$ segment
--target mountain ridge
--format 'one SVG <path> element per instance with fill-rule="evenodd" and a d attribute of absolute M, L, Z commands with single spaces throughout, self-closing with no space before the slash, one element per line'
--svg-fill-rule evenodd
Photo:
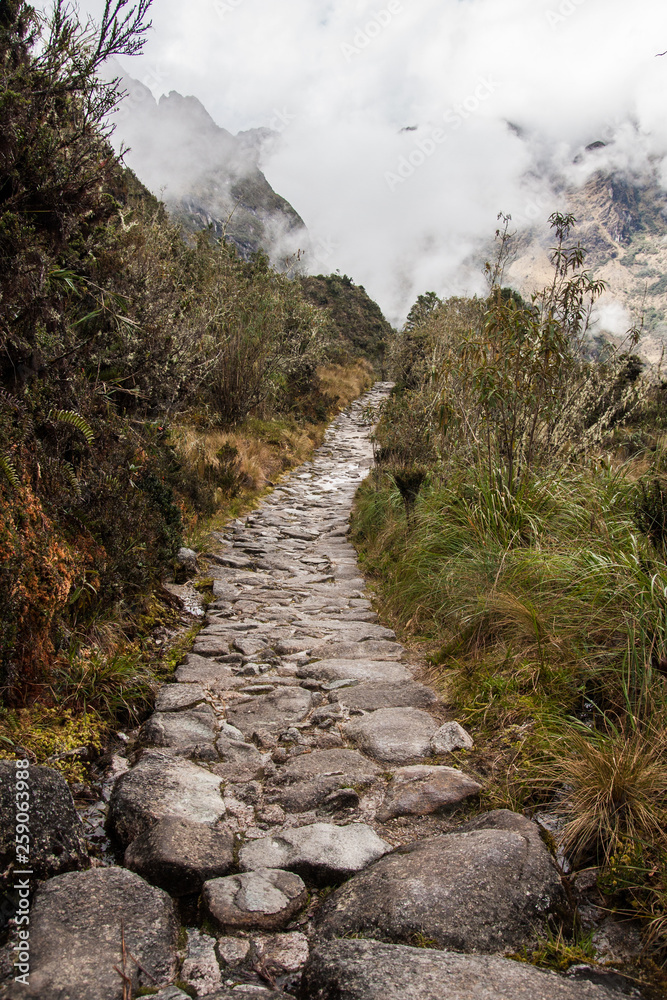
<path fill-rule="evenodd" d="M 218 125 L 197 97 L 183 95 L 173 90 L 156 100 L 148 86 L 125 73 L 116 63 L 109 69 L 120 81 L 125 97 L 112 119 L 114 145 L 126 148 L 125 160 L 151 191 L 162 199 L 173 217 L 182 224 L 185 231 L 193 233 L 209 228 L 214 236 L 231 241 L 246 260 L 259 250 L 265 251 L 275 265 L 294 254 L 309 242 L 305 224 L 292 205 L 272 188 L 259 166 L 262 144 L 268 138 L 262 129 L 250 130 L 237 136 Z"/>

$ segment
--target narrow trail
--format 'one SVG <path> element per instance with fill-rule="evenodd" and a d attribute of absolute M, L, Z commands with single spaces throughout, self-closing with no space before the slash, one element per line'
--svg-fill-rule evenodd
<path fill-rule="evenodd" d="M 503 957 L 531 943 L 563 901 L 560 877 L 534 823 L 502 809 L 463 823 L 462 808 L 479 799 L 481 785 L 454 766 L 451 751 L 471 744 L 469 735 L 447 716 L 433 691 L 413 679 L 414 667 L 392 631 L 377 623 L 346 532 L 355 491 L 373 463 L 367 412 L 387 394 L 389 385 L 379 384 L 334 421 L 314 459 L 289 475 L 258 510 L 218 536 L 219 549 L 207 555 L 215 596 L 193 651 L 159 693 L 154 714 L 143 726 L 133 764 L 114 784 L 107 826 L 125 849 L 124 867 L 99 867 L 50 879 L 37 894 L 34 910 L 36 957 L 30 989 L 4 995 L 60 1000 L 120 998 L 121 974 L 164 1000 L 187 997 L 180 987 L 220 1000 L 290 997 L 342 1000 L 606 1000 L 622 996 L 607 985 L 548 973 Z M 119 951 L 121 919 L 125 958 Z"/>

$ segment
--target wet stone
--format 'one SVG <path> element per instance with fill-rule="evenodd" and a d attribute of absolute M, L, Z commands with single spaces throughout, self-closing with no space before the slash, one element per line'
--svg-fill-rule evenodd
<path fill-rule="evenodd" d="M 206 912 L 223 930 L 242 929 L 276 929 L 285 925 L 306 904 L 307 890 L 301 879 L 292 872 L 260 867 L 259 869 L 206 882 L 202 892 L 202 900 Z"/>

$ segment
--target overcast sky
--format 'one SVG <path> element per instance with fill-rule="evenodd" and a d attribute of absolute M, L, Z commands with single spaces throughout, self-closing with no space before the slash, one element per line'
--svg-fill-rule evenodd
<path fill-rule="evenodd" d="M 153 0 L 152 27 L 142 56 L 121 61 L 129 74 L 143 81 L 157 97 L 172 90 L 199 97 L 218 124 L 233 132 L 267 124 L 282 133 L 280 143 L 263 166 L 270 183 L 300 212 L 319 248 L 314 270 L 345 272 L 367 288 L 393 322 L 402 319 L 417 294 L 429 288 L 443 294 L 481 289 L 479 274 L 461 265 L 483 237 L 492 236 L 501 209 L 522 220 L 563 207 L 553 195 L 550 182 L 560 170 L 571 180 L 584 180 L 587 167 L 572 168 L 571 162 L 579 147 L 600 138 L 613 143 L 606 155 L 617 168 L 644 169 L 652 156 L 667 187 L 667 57 L 655 58 L 667 45 L 667 4 L 661 0 L 396 0 Z M 98 15 L 103 5 L 99 0 L 82 0 L 82 12 Z"/>

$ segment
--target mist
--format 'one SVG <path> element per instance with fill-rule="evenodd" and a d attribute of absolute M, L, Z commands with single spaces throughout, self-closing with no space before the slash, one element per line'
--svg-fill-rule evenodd
<path fill-rule="evenodd" d="M 151 13 L 153 24 L 143 55 L 121 62 L 156 98 L 173 90 L 198 97 L 217 124 L 231 133 L 264 126 L 278 134 L 259 152 L 261 168 L 276 191 L 290 201 L 310 231 L 305 266 L 316 273 L 339 270 L 365 286 L 392 323 L 401 323 L 416 296 L 429 288 L 441 295 L 472 293 L 485 288 L 479 262 L 495 231 L 498 212 L 510 213 L 520 228 L 542 221 L 563 205 L 566 186 L 583 184 L 595 169 L 610 169 L 636 177 L 651 173 L 667 188 L 667 57 L 656 56 L 667 47 L 667 8 L 657 0 L 638 0 L 631 6 L 620 0 L 396 0 L 202 0 L 186 5 L 170 0 L 155 0 Z M 99 17 L 101 2 L 81 2 L 81 11 Z M 127 159 L 142 178 L 141 153 Z M 605 147 L 583 155 L 586 145 L 603 140 Z"/>

